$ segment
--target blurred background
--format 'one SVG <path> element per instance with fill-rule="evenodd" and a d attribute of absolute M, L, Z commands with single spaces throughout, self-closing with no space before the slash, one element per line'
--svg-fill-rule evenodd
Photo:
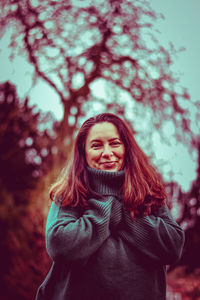
<path fill-rule="evenodd" d="M 66 162 L 78 129 L 84 120 L 93 115 L 106 111 L 115 113 L 132 124 L 136 139 L 163 177 L 165 182 L 169 197 L 169 205 L 173 216 L 186 232 L 186 240 L 183 255 L 178 264 L 168 268 L 167 280 L 168 286 L 167 296 L 169 300 L 178 299 L 200 299 L 200 147 L 199 121 L 200 117 L 199 61 L 200 39 L 199 33 L 200 23 L 199 13 L 200 3 L 194 0 L 171 0 L 167 1 L 149 0 L 67 0 L 1 0 L 0 5 L 0 219 L 1 237 L 0 242 L 1 264 L 0 272 L 1 292 L 0 300 L 27 300 L 34 299 L 38 287 L 45 278 L 51 264 L 45 249 L 45 224 L 50 204 L 48 190 Z"/>

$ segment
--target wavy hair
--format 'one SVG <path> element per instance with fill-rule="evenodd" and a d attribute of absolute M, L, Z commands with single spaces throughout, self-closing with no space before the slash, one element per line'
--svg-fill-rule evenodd
<path fill-rule="evenodd" d="M 95 125 L 96 123 L 109 122 L 115 125 L 118 130 L 121 139 L 125 147 L 125 160 L 124 164 L 125 180 L 122 188 L 123 200 L 125 206 L 130 213 L 131 217 L 133 218 L 138 215 L 148 215 L 154 213 L 161 206 L 165 203 L 167 197 L 163 181 L 157 171 L 151 164 L 148 158 L 140 148 L 135 140 L 132 127 L 125 121 L 113 114 L 109 113 L 103 113 L 88 119 L 83 124 L 78 132 L 70 158 L 57 180 L 52 186 L 50 192 L 50 198 L 58 204 L 59 203 L 64 206 L 79 206 L 87 207 L 87 198 L 93 195 L 99 196 L 91 190 L 89 183 L 87 171 L 87 164 L 85 154 L 85 145 L 87 136 L 91 127 Z"/>

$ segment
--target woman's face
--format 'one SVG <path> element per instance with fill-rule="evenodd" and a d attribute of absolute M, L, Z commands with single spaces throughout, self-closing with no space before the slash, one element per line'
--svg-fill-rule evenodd
<path fill-rule="evenodd" d="M 125 151 L 125 147 L 120 137 L 116 126 L 109 122 L 101 122 L 103 123 L 98 123 L 91 127 L 87 136 L 86 141 L 85 150 L 86 160 L 89 166 L 96 169 L 108 171 L 120 171 L 123 167 L 124 163 Z"/>

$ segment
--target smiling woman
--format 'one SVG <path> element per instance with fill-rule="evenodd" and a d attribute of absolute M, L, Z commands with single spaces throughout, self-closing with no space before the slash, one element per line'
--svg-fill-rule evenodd
<path fill-rule="evenodd" d="M 122 142 L 117 129 L 116 126 L 111 123 L 107 122 L 103 122 L 94 125 L 90 130 L 87 137 L 85 150 L 87 163 L 90 167 L 101 170 L 114 171 L 120 171 L 122 168 L 124 163 L 125 149 L 123 142 Z"/>
<path fill-rule="evenodd" d="M 181 257 L 184 241 L 184 232 L 173 219 L 166 205 L 166 194 L 163 183 L 143 152 L 137 144 L 133 136 L 133 130 L 129 128 L 127 124 L 118 117 L 109 113 L 104 113 L 91 118 L 84 122 L 76 138 L 71 158 L 61 175 L 51 189 L 50 196 L 53 201 L 48 216 L 46 228 L 46 244 L 48 253 L 53 262 L 52 266 L 45 280 L 38 289 L 36 300 L 103 300 L 132 300 L 165 300 L 166 294 L 165 265 L 174 263 Z"/>

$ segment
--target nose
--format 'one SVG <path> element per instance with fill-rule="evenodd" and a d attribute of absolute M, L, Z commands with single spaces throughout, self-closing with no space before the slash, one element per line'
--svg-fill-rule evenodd
<path fill-rule="evenodd" d="M 112 155 L 113 153 L 112 154 L 112 149 L 108 146 L 106 145 L 103 150 L 102 155 L 104 157 L 108 157 Z"/>

